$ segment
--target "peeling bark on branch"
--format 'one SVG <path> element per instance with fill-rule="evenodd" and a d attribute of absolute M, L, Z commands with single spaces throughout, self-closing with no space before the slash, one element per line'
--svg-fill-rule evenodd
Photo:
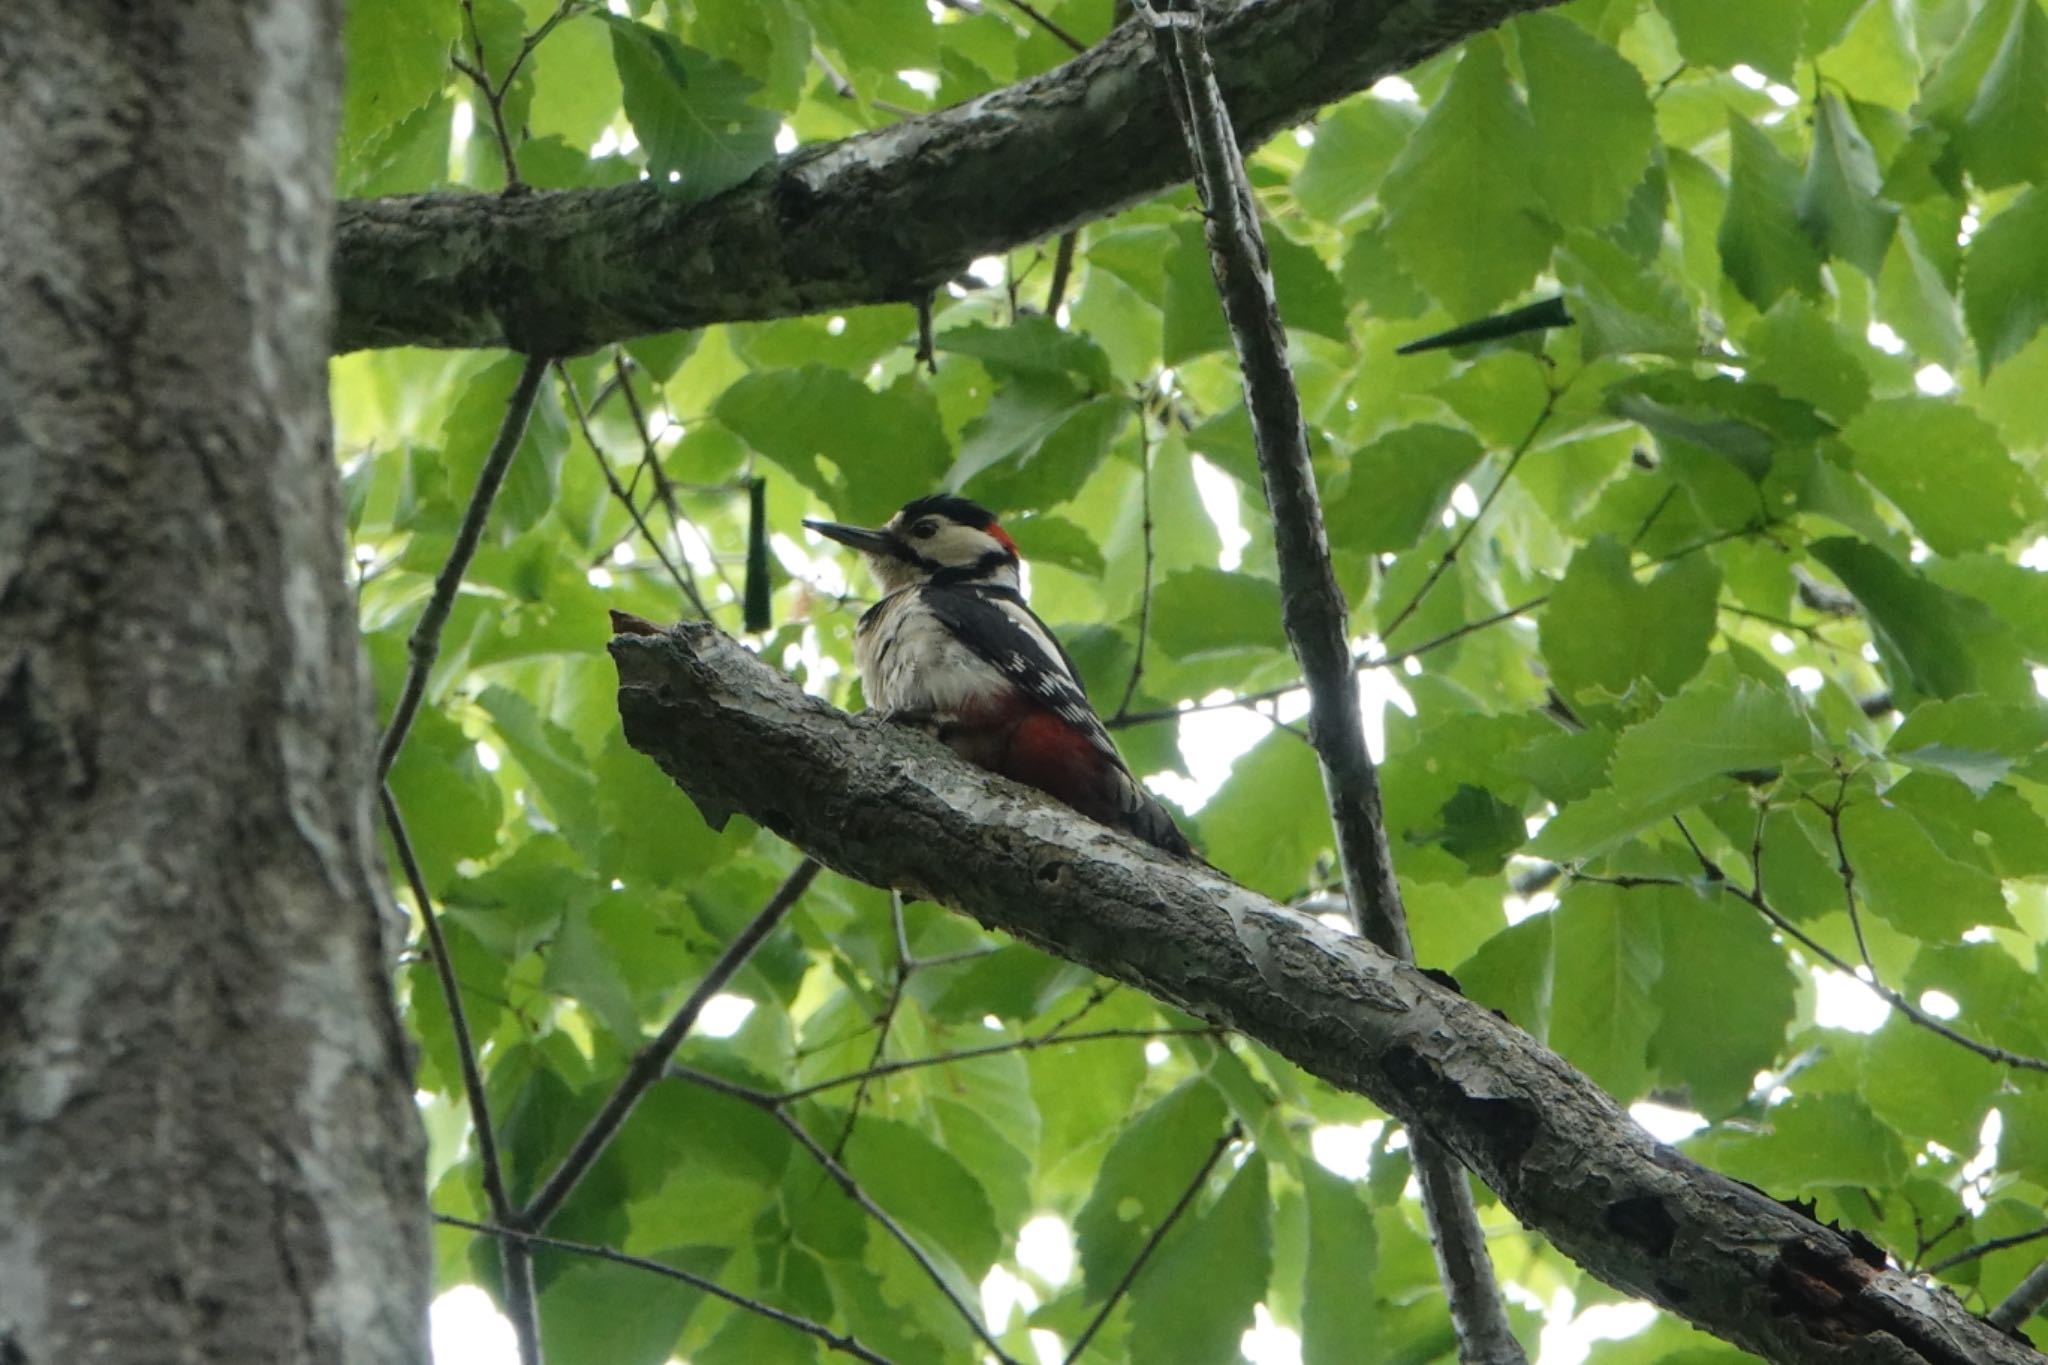
<path fill-rule="evenodd" d="M 1103 217 L 1188 179 L 1186 159 L 1143 28 L 1129 24 L 1063 66 L 967 103 L 839 142 L 798 150 L 734 189 L 703 203 L 681 204 L 651 184 L 509 196 L 440 193 L 344 203 L 336 240 L 337 352 L 380 346 L 507 347 L 537 355 L 565 355 L 646 333 L 919 298 L 975 260 Z M 1561 0 L 1248 0 L 1213 17 L 1208 38 L 1241 140 L 1251 146 L 1342 98 L 1490 27 Z"/>
<path fill-rule="evenodd" d="M 610 647 L 621 674 L 620 706 L 629 742 L 655 759 L 707 812 L 740 811 L 847 875 L 953 906 L 998 929 L 1251 1036 L 1327 1082 L 1368 1096 L 1405 1121 L 1430 1129 L 1490 1184 L 1517 1215 L 1595 1275 L 1770 1359 L 1789 1362 L 1933 1362 L 1939 1365 L 2042 1365 L 2044 1357 L 1970 1315 L 1952 1295 L 1861 1260 L 1847 1238 L 1653 1140 L 1589 1080 L 1498 1016 L 1357 939 L 1086 821 L 1034 792 L 960 763 L 932 739 L 827 706 L 709 627 L 683 624 L 666 636 L 618 636 Z"/>

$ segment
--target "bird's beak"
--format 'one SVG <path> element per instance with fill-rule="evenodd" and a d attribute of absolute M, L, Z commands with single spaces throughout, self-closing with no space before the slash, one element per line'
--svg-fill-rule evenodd
<path fill-rule="evenodd" d="M 882 555 L 894 555 L 898 553 L 898 544 L 893 535 L 884 530 L 874 530 L 822 520 L 805 519 L 803 525 L 830 539 L 869 554 Z"/>

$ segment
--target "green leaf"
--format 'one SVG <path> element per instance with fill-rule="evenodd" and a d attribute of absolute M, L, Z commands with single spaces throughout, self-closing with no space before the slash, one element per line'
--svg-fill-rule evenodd
<path fill-rule="evenodd" d="M 2022 0 L 2017 5 L 1987 6 L 1988 10 L 2010 13 L 1987 68 L 1956 134 L 1955 148 L 1977 185 L 1988 190 L 2048 176 L 2048 19 L 2037 0 Z"/>
<path fill-rule="evenodd" d="M 1949 857 L 1912 813 L 1898 807 L 1869 801 L 1850 805 L 1839 817 L 1843 844 L 1855 876 L 1855 887 L 1866 907 L 1903 932 L 1930 942 L 1947 942 L 1980 925 L 2007 926 L 2012 924 L 1997 877 L 1983 867 Z"/>
<path fill-rule="evenodd" d="M 1393 551 L 1411 548 L 1436 522 L 1454 489 L 1486 453 L 1469 432 L 1434 424 L 1418 424 L 1392 431 L 1353 455 L 1348 480 L 1328 505 L 1326 523 L 1333 545 L 1350 550 Z"/>
<path fill-rule="evenodd" d="M 1559 690 L 1574 698 L 1597 690 L 1620 696 L 1641 678 L 1666 693 L 1676 690 L 1703 665 L 1713 630 L 1720 574 L 1710 557 L 1690 555 L 1661 569 L 1647 582 L 1637 582 L 1628 551 L 1610 537 L 1600 536 L 1579 547 L 1542 617 L 1538 633 L 1542 653 Z"/>
<path fill-rule="evenodd" d="M 1589 856 L 1697 802 L 1729 774 L 1773 769 L 1813 749 L 1809 726 L 1786 692 L 1737 675 L 1731 659 L 1723 654 L 1650 718 L 1626 731 L 1617 742 L 1611 770 L 1611 785 L 1565 808 L 1538 834 L 1531 851 L 1561 861 Z"/>
<path fill-rule="evenodd" d="M 1838 328 L 1813 303 L 1788 295 L 1752 325 L 1744 337 L 1749 376 L 1791 399 L 1810 404 L 1837 421 L 1846 421 L 1868 404 L 1872 381 L 1861 360 L 1846 345 Z"/>
<path fill-rule="evenodd" d="M 1339 227 L 1364 209 L 1376 195 L 1385 174 L 1422 119 L 1413 104 L 1378 99 L 1369 94 L 1344 101 L 1327 112 L 1314 126 L 1314 141 L 1293 182 L 1294 196 L 1304 211 L 1330 225 Z"/>
<path fill-rule="evenodd" d="M 587 857 L 593 855 L 600 832 L 595 785 L 589 760 L 572 734 L 541 715 L 528 698 L 503 686 L 494 684 L 479 695 L 477 704 L 491 719 L 504 747 L 523 770 L 556 823 Z"/>
<path fill-rule="evenodd" d="M 1637 67 L 1575 23 L 1552 15 L 1534 14 L 1519 19 L 1514 27 L 1526 81 L 1536 156 L 1533 172 L 1536 186 L 1559 223 L 1600 228 L 1619 218 L 1648 167 L 1655 136 L 1651 104 Z"/>
<path fill-rule="evenodd" d="M 1548 260 L 1554 236 L 1531 174 L 1536 152 L 1533 127 L 1508 78 L 1497 38 L 1483 36 L 1470 40 L 1448 86 L 1388 174 L 1381 190 L 1388 240 L 1407 271 L 1454 316 L 1482 316 L 1521 292 Z"/>
<path fill-rule="evenodd" d="M 1303 1365 L 1347 1365 L 1356 1360 L 1359 1343 L 1372 1339 L 1377 1321 L 1377 1305 L 1359 1287 L 1372 1282 L 1378 1250 L 1370 1207 L 1357 1186 L 1312 1162 L 1304 1162 L 1301 1170 L 1309 1219 L 1309 1242 L 1302 1294 L 1301 1345 Z"/>
<path fill-rule="evenodd" d="M 1087 1294 L 1097 1300 L 1107 1296 L 1206 1160 L 1222 1130 L 1226 1114 L 1223 1100 L 1205 1079 L 1183 1083 L 1122 1128 L 1104 1159 L 1091 1193 L 1072 1223 Z"/>
<path fill-rule="evenodd" d="M 1871 627 L 1873 639 L 1895 693 L 1906 699 L 1955 696 L 1982 690 L 2001 699 L 2018 701 L 2032 688 L 2007 631 L 1983 603 L 1939 587 L 1874 546 L 1840 537 L 1814 542 L 1809 548 L 1814 558 L 1828 568 L 1855 597 Z"/>
<path fill-rule="evenodd" d="M 650 1274 L 646 1270 L 598 1259 L 542 1251 L 542 1257 L 558 1259 L 545 1276 L 538 1306 L 543 1352 L 561 1360 L 600 1360 L 621 1365 L 659 1365 L 673 1356 L 679 1336 L 704 1297 L 702 1292 L 680 1281 Z M 642 1256 L 701 1277 L 716 1278 L 733 1254 L 729 1248 L 698 1245 L 674 1248 Z"/>
<path fill-rule="evenodd" d="M 1683 58 L 1690 64 L 1724 70 L 1746 64 L 1789 84 L 1794 80 L 1803 30 L 1803 5 L 1782 0 L 1657 0 L 1657 7 L 1671 26 Z"/>
<path fill-rule="evenodd" d="M 878 393 L 842 370 L 815 365 L 796 370 L 757 371 L 728 386 L 713 408 L 721 422 L 827 502 L 844 520 L 878 525 L 905 503 L 938 487 L 948 461 L 946 440 L 929 392 L 903 384 Z M 830 460 L 838 472 L 827 472 L 822 460 Z"/>
<path fill-rule="evenodd" d="M 551 991 L 573 998 L 595 1019 L 609 1029 L 623 1049 L 637 1046 L 642 1032 L 630 990 L 610 947 L 591 922 L 600 909 L 590 905 L 579 905 L 568 912 L 547 951 L 544 984 Z"/>
<path fill-rule="evenodd" d="M 2048 747 L 2048 711 L 2037 704 L 2003 705 L 1981 696 L 1969 696 L 1950 701 L 1929 701 L 1913 708 L 1887 742 L 1886 751 L 1896 761 L 1947 772 L 1964 782 L 1979 797 L 2008 774 L 2019 760 L 2034 757 Z"/>
<path fill-rule="evenodd" d="M 499 789 L 478 758 L 475 745 L 447 715 L 431 707 L 420 709 L 387 779 L 430 890 L 444 888 L 459 860 L 485 857 L 495 849 L 504 810 Z"/>
<path fill-rule="evenodd" d="M 557 136 L 578 152 L 585 154 L 617 115 L 622 105 L 622 91 L 607 25 L 579 15 L 557 25 L 529 56 L 535 87 L 529 118 L 529 129 L 535 137 Z"/>
<path fill-rule="evenodd" d="M 1863 1056 L 1863 1094 L 1879 1117 L 1910 1138 L 1931 1139 L 1957 1153 L 1974 1154 L 1984 1115 L 2001 1089 L 2001 1068 L 1969 1052 L 1894 1013 L 1870 1040 Z"/>
<path fill-rule="evenodd" d="M 1101 578 L 1106 566 L 1100 548 L 1083 528 L 1061 517 L 1045 514 L 1029 514 L 1004 521 L 1003 525 L 1027 563 L 1057 565 L 1088 577 Z"/>
<path fill-rule="evenodd" d="M 1658 1027 L 1659 1009 L 1652 993 L 1665 961 L 1660 922 L 1653 904 L 1617 887 L 1579 884 L 1569 889 L 1551 920 L 1555 986 L 1547 1041 L 1616 1099 L 1626 1102 L 1644 1091 L 1648 1074 L 1646 1043 Z"/>
<path fill-rule="evenodd" d="M 1901 1179 L 1909 1169 L 1899 1137 L 1855 1094 L 1798 1095 L 1768 1110 L 1762 1133 L 1727 1127 L 1684 1144 L 1688 1154 L 1729 1175 L 1787 1197 L 1805 1191 L 1845 1185 L 1884 1188 Z"/>
<path fill-rule="evenodd" d="M 543 383 L 492 510 L 491 529 L 501 532 L 530 530 L 552 508 L 559 486 L 561 465 L 569 444 L 568 421 L 553 385 Z M 450 486 L 467 500 L 501 427 L 525 360 L 508 354 L 477 373 L 463 389 L 440 431 Z"/>
<path fill-rule="evenodd" d="M 911 1124 L 870 1116 L 861 1118 L 846 1145 L 845 1162 L 870 1197 L 930 1247 L 945 1254 L 965 1273 L 970 1283 L 979 1283 L 1002 1250 L 1002 1237 L 982 1186 L 953 1153 Z"/>
<path fill-rule="evenodd" d="M 1200 813 L 1202 839 L 1208 858 L 1240 883 L 1270 895 L 1290 897 L 1306 884 L 1314 861 L 1334 844 L 1315 754 L 1294 735 L 1276 732 L 1263 739 L 1232 767 L 1230 777 Z"/>
<path fill-rule="evenodd" d="M 647 154 L 649 172 L 654 181 L 693 201 L 708 198 L 736 185 L 772 159 L 779 120 L 773 112 L 753 106 L 748 100 L 761 87 L 737 67 L 681 43 L 664 31 L 615 15 L 606 15 L 612 31 L 613 55 L 622 88 L 625 112 Z"/>
<path fill-rule="evenodd" d="M 1656 897 L 1666 966 L 1652 991 L 1660 1019 L 1649 1043 L 1649 1056 L 1661 1082 L 1686 1088 L 1693 1106 L 1712 1119 L 1732 1112 L 1745 1102 L 1755 1075 L 1776 1061 L 1795 1010 L 1798 981 L 1782 948 L 1773 942 L 1770 927 L 1753 909 L 1726 895 L 1703 898 L 1681 890 L 1660 888 Z"/>
<path fill-rule="evenodd" d="M 1759 382 L 1739 383 L 1725 376 L 1700 378 L 1675 369 L 1664 369 L 1631 376 L 1608 387 L 1605 403 L 1609 409 L 1648 428 L 1663 443 L 1690 446 L 1709 453 L 1737 468 L 1753 482 L 1760 482 L 1770 473 L 1776 454 L 1786 447 L 1810 444 L 1833 430 L 1807 404 L 1785 397 Z"/>
<path fill-rule="evenodd" d="M 1188 569 L 1167 575 L 1154 590 L 1151 626 L 1154 643 L 1173 658 L 1195 658 L 1219 652 L 1247 649 L 1286 650 L 1287 642 L 1281 620 L 1280 586 L 1271 580 L 1245 573 L 1211 569 Z"/>
<path fill-rule="evenodd" d="M 1056 375 L 1075 379 L 1090 397 L 1115 387 L 1108 357 L 1090 337 L 1061 329 L 1053 320 L 1042 316 L 1023 316 L 1001 329 L 978 322 L 942 331 L 933 342 L 937 351 L 972 356 L 993 374 L 1007 376 L 1022 374 Z"/>
<path fill-rule="evenodd" d="M 1567 234 L 1565 249 L 1558 254 L 1558 276 L 1569 293 L 1586 357 L 1626 354 L 1657 354 L 1685 360 L 1697 354 L 1700 345 L 1697 319 L 1681 291 L 1662 273 L 1645 271 L 1625 250 L 1606 238 L 1581 232 Z"/>
<path fill-rule="evenodd" d="M 1156 1256 L 1130 1290 L 1130 1359 L 1134 1365 L 1236 1365 L 1242 1358 L 1239 1341 L 1252 1324 L 1254 1306 L 1266 1296 L 1273 1252 L 1266 1158 L 1254 1153 L 1237 1171 L 1214 1205 L 1170 1231 Z"/>
<path fill-rule="evenodd" d="M 460 28 L 460 11 L 455 5 L 418 5 L 409 0 L 357 0 L 348 7 L 345 37 L 347 57 L 342 136 L 344 149 L 357 149 L 427 103 L 446 86 L 451 74 L 449 55 Z M 445 161 L 436 174 L 446 174 Z"/>
<path fill-rule="evenodd" d="M 1812 298 L 1821 297 L 1820 254 L 1802 222 L 1797 205 L 1802 192 L 1798 168 L 1785 158 L 1766 134 L 1732 111 L 1728 123 L 1732 148 L 1729 200 L 1717 241 L 1724 271 L 1741 295 L 1760 310 L 1767 309 L 1783 294 L 1791 290 Z"/>
<path fill-rule="evenodd" d="M 1970 243 L 1966 259 L 1963 290 L 1965 318 L 1985 371 L 2018 353 L 2041 329 L 2048 316 L 2048 254 L 2040 246 L 2048 237 L 2048 189 L 2035 187 L 1990 219 Z"/>
<path fill-rule="evenodd" d="M 2009 456 L 1995 429 L 1969 409 L 1950 401 L 1915 396 L 1881 400 L 1871 405 L 1844 430 L 1841 437 L 1855 451 L 1857 471 L 1905 513 L 1922 539 L 1938 554 L 1953 555 L 2006 542 L 2039 518 L 2043 510 L 2041 494 L 2033 479 Z"/>
<path fill-rule="evenodd" d="M 1874 279 L 1880 274 L 1897 215 L 1897 208 L 1879 199 L 1880 176 L 1873 148 L 1835 94 L 1824 92 L 1817 108 L 1811 156 L 1797 202 L 1798 217 L 1815 243 L 1828 255 L 1849 261 Z"/>
<path fill-rule="evenodd" d="M 1440 809 L 1443 826 L 1440 840 L 1445 849 L 1460 859 L 1475 876 L 1488 876 L 1500 871 L 1509 855 L 1526 841 L 1527 833 L 1522 811 L 1484 788 L 1462 783 Z"/>

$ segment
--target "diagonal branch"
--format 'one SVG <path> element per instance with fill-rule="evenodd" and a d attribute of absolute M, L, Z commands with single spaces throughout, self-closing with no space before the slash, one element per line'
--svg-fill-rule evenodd
<path fill-rule="evenodd" d="M 2044 1365 L 2044 1357 L 1974 1318 L 1948 1293 L 1862 1259 L 1843 1235 L 1658 1143 L 1581 1073 L 1491 1011 L 1354 937 L 1082 819 L 1044 796 L 963 764 L 932 737 L 833 709 L 711 627 L 688 622 L 664 634 L 614 638 L 626 735 L 705 808 L 739 811 L 848 876 L 962 910 L 984 924 L 1252 1038 L 1338 1088 L 1367 1096 L 1412 1127 L 1430 1130 L 1488 1183 L 1515 1215 L 1592 1274 L 1766 1358 L 1783 1362 L 1899 1362 L 1902 1345 L 1937 1365 Z"/>
<path fill-rule="evenodd" d="M 1150 197 L 1188 177 L 1184 149 L 1161 109 L 1158 66 L 1140 26 L 1127 24 L 1061 67 L 971 101 L 838 142 L 798 149 L 728 192 L 705 201 L 684 202 L 653 183 L 516 196 L 441 193 L 344 202 L 338 214 L 334 268 L 337 352 L 392 345 L 499 346 L 567 355 L 640 334 L 918 299 L 982 258 L 1057 235 Z M 1252 145 L 1317 115 L 1321 108 L 1502 22 L 1561 0 L 1248 0 L 1220 11 L 1210 38 L 1241 139 Z"/>
<path fill-rule="evenodd" d="M 548 361 L 540 356 L 528 356 L 508 401 L 500 428 L 480 469 L 477 482 L 456 537 L 408 643 L 410 670 L 378 749 L 376 775 L 380 782 L 389 775 L 425 693 L 429 675 L 439 654 L 440 639 L 502 483 L 523 438 Z"/>
<path fill-rule="evenodd" d="M 1333 569 L 1302 413 L 1253 194 L 1206 44 L 1199 6 L 1160 12 L 1147 0 L 1134 0 L 1153 36 L 1196 171 L 1212 271 L 1238 356 L 1279 563 L 1285 629 L 1309 694 L 1310 739 L 1318 754 L 1354 922 L 1383 952 L 1412 962 L 1413 952 L 1387 838 L 1377 772 L 1365 742 L 1357 678 L 1348 641 L 1348 610 Z M 1523 1365 L 1527 1358 L 1507 1318 L 1465 1172 L 1426 1129 L 1410 1129 L 1412 1152 L 1462 1360 L 1469 1365 Z M 1551 413 L 1554 394 L 1468 528 L 1475 526 Z M 1455 556 L 1462 537 L 1440 562 L 1436 574 Z"/>

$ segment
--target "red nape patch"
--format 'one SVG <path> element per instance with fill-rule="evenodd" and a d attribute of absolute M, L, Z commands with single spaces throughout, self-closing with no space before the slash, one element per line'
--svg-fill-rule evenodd
<path fill-rule="evenodd" d="M 1011 555 L 1021 557 L 1013 540 L 999 524 L 992 521 L 984 528 L 985 532 L 1005 548 Z"/>
<path fill-rule="evenodd" d="M 1105 820 L 1109 813 L 1102 784 L 1104 757 L 1087 736 L 1050 712 L 1035 710 L 1015 725 L 1001 762 L 994 766 L 1002 775 L 1042 790 L 1097 820 Z"/>

